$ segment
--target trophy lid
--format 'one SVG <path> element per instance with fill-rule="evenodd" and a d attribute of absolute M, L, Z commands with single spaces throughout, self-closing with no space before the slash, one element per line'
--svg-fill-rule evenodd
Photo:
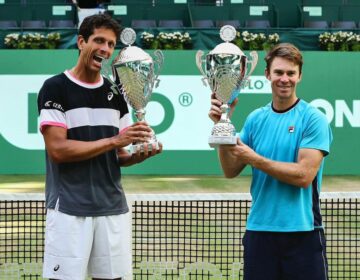
<path fill-rule="evenodd" d="M 122 32 L 121 31 L 120 40 L 124 45 L 132 46 L 131 45 L 135 42 L 136 38 L 136 32 L 131 28 L 124 28 Z"/>
<path fill-rule="evenodd" d="M 145 61 L 152 62 L 152 58 L 150 55 L 140 48 L 135 46 L 130 46 L 135 42 L 136 38 L 136 34 L 135 31 L 131 28 L 125 28 L 122 32 L 120 36 L 120 39 L 123 44 L 129 46 L 120 51 L 120 52 L 118 56 L 115 60 L 115 64 L 118 63 L 124 63 L 138 61 Z"/>
<path fill-rule="evenodd" d="M 150 62 L 152 61 L 152 57 L 150 55 L 140 48 L 135 46 L 129 46 L 120 51 L 119 55 L 118 56 L 116 59 L 116 63 L 124 63 L 138 61 L 146 61 Z"/>
<path fill-rule="evenodd" d="M 241 49 L 232 43 L 229 42 L 233 40 L 234 40 L 236 36 L 236 30 L 233 26 L 229 25 L 224 25 L 220 30 L 220 35 L 221 39 L 226 42 L 217 45 L 211 52 L 210 50 L 209 54 L 231 54 L 241 56 L 245 54 L 240 50 Z"/>

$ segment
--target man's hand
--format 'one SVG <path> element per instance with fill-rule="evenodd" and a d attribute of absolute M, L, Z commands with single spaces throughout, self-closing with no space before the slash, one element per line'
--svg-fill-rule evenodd
<path fill-rule="evenodd" d="M 138 150 L 137 148 L 136 154 L 135 152 L 132 156 L 135 163 L 139 163 L 153 156 L 162 152 L 162 143 L 158 142 L 159 148 L 159 149 L 156 148 L 156 144 L 151 144 L 151 149 L 149 152 L 149 145 L 146 143 L 143 144 L 144 148 L 142 153 L 139 148 Z"/>
<path fill-rule="evenodd" d="M 144 149 L 142 153 L 139 148 L 134 154 L 130 154 L 124 149 L 120 149 L 118 153 L 119 160 L 120 166 L 130 166 L 134 164 L 140 163 L 147 159 L 156 155 L 162 152 L 163 147 L 162 143 L 158 142 L 159 148 L 160 149 L 156 149 L 156 144 L 153 143 L 151 147 L 151 151 L 149 151 L 149 147 L 150 146 L 145 143 L 144 144 Z"/>
<path fill-rule="evenodd" d="M 211 96 L 211 106 L 208 115 L 211 120 L 215 123 L 216 123 L 220 120 L 221 116 L 222 113 L 220 108 L 222 104 L 216 97 L 215 93 L 214 92 Z M 230 105 L 229 118 L 230 118 L 238 101 L 238 98 L 235 98 L 233 102 Z"/>
<path fill-rule="evenodd" d="M 247 164 L 251 164 L 254 159 L 258 156 L 250 147 L 245 144 L 239 139 L 237 139 L 237 145 L 220 145 L 218 151 L 221 165 L 224 172 L 225 177 L 230 178 L 237 177 L 241 172 Z"/>
<path fill-rule="evenodd" d="M 125 147 L 132 143 L 137 142 L 148 142 L 151 138 L 153 132 L 149 125 L 145 122 L 143 121 L 141 122 L 137 122 L 128 127 L 123 130 L 117 135 L 111 138 L 113 139 L 115 147 L 121 148 Z"/>
<path fill-rule="evenodd" d="M 237 160 L 238 160 L 244 164 L 247 164 L 252 165 L 253 161 L 258 157 L 258 155 L 255 151 L 245 144 L 238 138 L 237 139 L 237 145 L 231 147 L 233 156 L 237 158 Z"/>

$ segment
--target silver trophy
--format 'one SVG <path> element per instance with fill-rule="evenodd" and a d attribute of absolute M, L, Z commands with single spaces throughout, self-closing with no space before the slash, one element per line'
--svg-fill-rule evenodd
<path fill-rule="evenodd" d="M 158 86 L 159 82 L 158 76 L 164 60 L 164 57 L 162 52 L 158 50 L 154 52 L 154 58 L 140 48 L 135 46 L 130 46 L 136 41 L 136 34 L 134 30 L 130 28 L 125 28 L 122 32 L 120 38 L 121 42 L 127 46 L 121 50 L 112 63 L 112 80 L 108 71 L 107 63 L 105 60 L 102 68 L 102 72 L 113 84 L 113 90 L 123 94 L 126 101 L 133 109 L 135 111 L 135 115 L 138 121 L 145 121 L 145 108 L 151 97 L 153 88 Z M 130 147 L 131 153 L 136 153 L 137 150 L 144 151 L 144 145 L 148 145 L 148 150 L 152 151 L 152 145 L 155 144 L 156 149 L 159 149 L 159 145 L 154 133 L 151 138 L 147 143 L 133 143 Z"/>
<path fill-rule="evenodd" d="M 220 37 L 225 42 L 218 45 L 203 58 L 204 52 L 200 50 L 196 53 L 196 64 L 203 76 L 202 81 L 206 87 L 206 80 L 216 98 L 224 104 L 220 107 L 222 114 L 220 120 L 213 127 L 209 141 L 210 147 L 216 147 L 219 145 L 235 145 L 237 141 L 235 133 L 235 128 L 231 122 L 228 115 L 229 111 L 229 106 L 240 93 L 240 89 L 246 85 L 249 77 L 255 68 L 259 57 L 255 51 L 250 52 L 251 60 L 248 59 L 243 52 L 234 44 L 230 42 L 236 37 L 236 31 L 234 27 L 229 25 L 225 25 L 220 30 Z M 250 68 L 247 67 L 250 63 Z"/>

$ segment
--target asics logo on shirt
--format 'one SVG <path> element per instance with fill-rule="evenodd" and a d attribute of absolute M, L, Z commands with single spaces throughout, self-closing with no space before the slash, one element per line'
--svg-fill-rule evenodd
<path fill-rule="evenodd" d="M 62 104 L 59 104 L 55 102 L 51 101 L 47 101 L 44 106 L 47 108 L 54 108 L 59 110 L 64 111 L 61 105 Z"/>
<path fill-rule="evenodd" d="M 110 101 L 113 97 L 114 94 L 111 92 L 109 92 L 107 96 L 108 101 Z"/>
<path fill-rule="evenodd" d="M 58 271 L 60 267 L 61 266 L 57 264 L 53 269 L 54 271 Z"/>

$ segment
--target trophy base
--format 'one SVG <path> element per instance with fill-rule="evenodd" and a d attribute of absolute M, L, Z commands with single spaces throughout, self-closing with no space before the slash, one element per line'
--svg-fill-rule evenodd
<path fill-rule="evenodd" d="M 210 146 L 210 147 L 215 148 L 219 146 L 220 145 L 236 145 L 237 141 L 237 136 L 217 136 L 211 135 L 209 138 L 208 142 Z"/>
<path fill-rule="evenodd" d="M 159 142 L 155 141 L 154 142 L 142 143 L 134 144 L 130 146 L 130 153 L 133 154 L 137 153 L 137 152 L 139 149 L 141 154 L 142 152 L 143 154 L 145 145 L 147 145 L 148 152 L 151 152 L 153 149 L 153 144 L 155 145 L 155 149 L 158 150 L 159 150 Z"/>

